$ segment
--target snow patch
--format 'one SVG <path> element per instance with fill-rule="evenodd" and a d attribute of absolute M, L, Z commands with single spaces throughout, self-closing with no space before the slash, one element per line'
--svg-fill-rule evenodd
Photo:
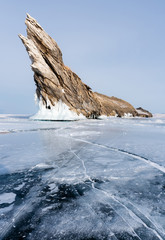
<path fill-rule="evenodd" d="M 36 120 L 75 120 L 86 119 L 86 117 L 84 115 L 80 114 L 79 115 L 74 112 L 70 110 L 68 106 L 60 100 L 54 105 L 56 106 L 52 106 L 48 99 L 47 102 L 47 104 L 50 105 L 51 109 L 46 108 L 46 107 L 42 102 L 42 100 L 40 100 L 39 103 L 39 109 L 38 113 L 31 117 L 31 119 Z"/>
<path fill-rule="evenodd" d="M 110 116 L 102 115 L 97 118 L 103 120 L 119 117 L 118 116 L 118 114 L 115 114 L 115 116 Z"/>
<path fill-rule="evenodd" d="M 0 204 L 6 203 L 10 203 L 9 204 L 15 201 L 15 198 L 16 194 L 15 194 L 11 192 L 12 193 L 6 193 L 0 194 Z"/>
<path fill-rule="evenodd" d="M 53 167 L 54 166 L 50 165 L 44 163 L 40 163 L 35 166 L 31 168 L 33 169 L 52 169 Z"/>
<path fill-rule="evenodd" d="M 103 120 L 117 118 L 118 116 L 118 114 L 115 114 L 115 116 L 109 116 L 103 115 L 99 116 L 99 119 Z M 124 113 L 124 117 L 123 115 L 122 118 L 131 118 L 134 116 L 130 113 Z"/>
<path fill-rule="evenodd" d="M 35 105 L 38 105 L 38 98 L 36 93 L 35 92 L 34 97 Z"/>
<path fill-rule="evenodd" d="M 134 116 L 130 113 L 124 113 L 123 119 L 124 118 L 132 118 Z"/>
<path fill-rule="evenodd" d="M 15 190 L 19 190 L 24 187 L 25 183 L 20 184 L 17 188 L 16 186 L 14 189 Z"/>

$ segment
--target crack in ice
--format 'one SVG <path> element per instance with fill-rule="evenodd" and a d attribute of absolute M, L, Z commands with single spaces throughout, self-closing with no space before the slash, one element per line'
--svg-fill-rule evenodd
<path fill-rule="evenodd" d="M 87 179 L 92 183 L 92 188 L 96 188 L 94 186 L 94 182 L 91 178 L 87 173 L 87 170 L 83 159 L 80 158 L 76 153 L 71 150 L 71 151 L 81 162 L 84 170 L 84 174 Z"/>
<path fill-rule="evenodd" d="M 84 174 L 87 179 L 92 183 L 92 188 L 97 191 L 100 191 L 107 195 L 109 197 L 109 194 L 106 192 L 102 190 L 97 188 L 94 186 L 94 182 L 91 178 L 87 173 L 87 171 L 85 165 L 84 160 L 81 159 L 75 152 L 71 151 L 82 163 L 82 165 L 84 169 Z M 130 224 L 125 220 L 123 216 L 122 216 L 113 208 L 111 204 L 109 204 L 110 206 L 116 213 L 126 224 L 127 225 L 128 225 L 131 230 L 139 240 L 142 240 L 137 234 Z M 110 195 L 110 196 L 114 201 L 115 199 L 113 195 Z"/>
<path fill-rule="evenodd" d="M 111 194 L 106 192 L 107 191 L 100 189 L 96 189 L 99 190 L 109 197 L 113 199 L 115 201 L 120 205 L 125 208 L 128 213 L 130 216 L 131 217 L 132 215 L 132 217 L 136 222 L 136 220 L 133 216 L 135 216 L 143 226 L 150 230 L 161 240 L 163 240 L 163 238 L 162 238 L 163 236 L 160 236 L 160 232 L 159 234 L 158 231 L 155 225 L 153 223 L 153 225 L 156 229 L 153 228 L 149 226 L 136 214 L 132 211 L 133 210 L 129 208 L 115 197 L 115 196 Z"/>
<path fill-rule="evenodd" d="M 155 168 L 164 173 L 165 173 L 165 167 L 162 166 L 146 158 L 130 152 L 120 149 L 104 145 L 98 143 L 94 143 L 89 141 L 75 138 L 71 138 L 74 139 L 76 141 L 78 141 L 86 143 L 92 145 L 97 146 L 101 148 L 108 149 L 115 152 L 119 152 L 132 157 L 132 158 L 140 160 Z"/>
<path fill-rule="evenodd" d="M 162 234 L 158 233 L 159 231 L 155 225 L 148 219 L 149 223 L 148 225 L 146 222 L 145 222 L 134 212 L 121 202 L 112 195 L 103 190 L 96 188 L 93 181 L 87 173 L 85 165 L 83 160 L 76 154 L 72 151 L 72 152 L 82 163 L 83 167 L 85 171 L 85 174 L 92 183 L 92 188 L 102 191 L 105 194 L 110 197 L 119 204 L 126 209 L 129 215 L 133 217 L 134 215 L 142 224 L 142 225 L 151 231 L 161 240 L 163 240 L 164 236 L 161 236 L 163 233 Z M 82 142 L 96 146 L 103 148 L 109 149 L 109 150 L 122 153 L 133 157 L 133 158 L 144 161 L 144 162 L 148 163 L 153 167 L 165 173 L 165 169 L 161 166 L 151 161 L 144 157 L 128 152 L 127 152 L 124 150 L 111 147 L 99 144 L 84 140 L 80 139 L 72 138 L 73 140 Z M 126 224 L 127 223 L 130 228 L 134 231 L 132 228 L 121 215 L 118 214 L 123 220 Z M 139 239 L 142 239 L 136 234 L 138 233 L 134 232 Z M 136 221 L 134 217 L 133 219 Z M 145 216 L 146 218 L 148 217 L 146 216 Z M 117 213 L 115 210 L 114 211 Z"/>

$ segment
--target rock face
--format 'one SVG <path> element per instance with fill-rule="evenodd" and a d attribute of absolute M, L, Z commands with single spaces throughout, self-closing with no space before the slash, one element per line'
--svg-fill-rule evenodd
<path fill-rule="evenodd" d="M 109 97 L 92 91 L 90 87 L 83 83 L 79 77 L 66 66 L 64 65 L 62 57 L 62 53 L 56 42 L 49 36 L 37 22 L 37 21 L 28 14 L 25 23 L 27 27 L 27 37 L 20 35 L 19 36 L 25 46 L 30 58 L 32 62 L 31 66 L 34 73 L 34 80 L 36 84 L 36 92 L 37 96 L 45 107 L 45 109 L 51 110 L 54 106 L 60 102 L 62 102 L 71 111 L 78 115 L 76 116 L 82 115 L 88 118 L 96 118 L 102 115 L 111 116 L 117 115 L 120 116 L 124 116 L 124 114 L 132 114 L 132 116 L 138 116 L 138 113 L 132 105 L 127 102 L 117 98 L 113 97 Z"/>
<path fill-rule="evenodd" d="M 150 117 L 153 117 L 152 113 L 151 113 L 148 111 L 140 107 L 138 108 L 136 108 L 137 113 L 138 111 L 138 116 L 141 117 L 148 117 L 146 118 Z"/>

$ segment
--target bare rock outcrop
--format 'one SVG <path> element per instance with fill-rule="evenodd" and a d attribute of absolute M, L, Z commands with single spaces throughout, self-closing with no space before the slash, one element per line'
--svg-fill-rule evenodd
<path fill-rule="evenodd" d="M 68 106 L 69 109 L 78 115 L 82 114 L 88 118 L 96 118 L 102 115 L 111 116 L 117 115 L 119 116 L 123 116 L 128 113 L 132 114 L 132 116 L 138 116 L 138 113 L 132 105 L 127 102 L 117 98 L 113 97 L 109 97 L 92 91 L 90 87 L 83 83 L 79 77 L 66 66 L 64 65 L 62 57 L 62 53 L 56 42 L 49 36 L 37 22 L 37 21 L 28 14 L 25 23 L 27 27 L 27 37 L 20 35 L 19 36 L 25 46 L 30 58 L 32 62 L 31 66 L 34 73 L 34 80 L 36 84 L 36 93 L 38 98 L 45 106 L 45 108 L 50 109 L 54 106 L 60 101 Z"/>
<path fill-rule="evenodd" d="M 149 117 L 153 117 L 152 113 L 151 113 L 148 111 L 140 107 L 138 108 L 136 108 L 137 113 L 138 111 L 138 116 L 140 117 L 144 117 L 148 118 Z"/>

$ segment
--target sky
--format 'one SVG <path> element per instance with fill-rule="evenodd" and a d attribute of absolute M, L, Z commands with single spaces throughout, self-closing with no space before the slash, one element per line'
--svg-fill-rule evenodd
<path fill-rule="evenodd" d="M 135 107 L 142 107 L 154 113 L 165 113 L 165 1 L 161 0 L 157 1 L 153 0 L 65 0 L 30 0 L 26 1 L 18 0 L 2 0 L 0 3 L 0 113 L 34 114 L 37 110 L 34 101 L 35 86 L 33 78 L 33 73 L 30 66 L 31 63 L 27 53 L 18 35 L 20 33 L 26 36 L 26 27 L 24 23 L 27 13 L 34 17 L 49 35 L 53 37 L 62 51 L 63 55 L 64 64 L 69 67 L 88 85 L 95 91 L 105 94 L 109 96 L 114 96 L 126 100 Z"/>

